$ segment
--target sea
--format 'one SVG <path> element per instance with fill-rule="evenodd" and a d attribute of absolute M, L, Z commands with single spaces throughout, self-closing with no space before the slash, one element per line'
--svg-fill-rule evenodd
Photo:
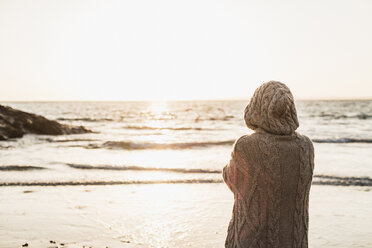
<path fill-rule="evenodd" d="M 83 134 L 57 136 L 28 134 L 21 138 L 0 142 L 0 186 L 51 186 L 84 185 L 179 183 L 222 183 L 221 170 L 229 160 L 234 142 L 238 137 L 254 132 L 245 126 L 243 111 L 249 100 L 225 101 L 124 102 L 2 102 L 1 104 L 25 111 L 35 113 L 67 125 L 84 126 L 93 132 Z M 314 183 L 322 185 L 372 185 L 372 100 L 312 100 L 310 101 L 297 101 L 296 105 L 300 126 L 297 131 L 307 136 L 313 141 L 315 149 L 315 160 Z"/>

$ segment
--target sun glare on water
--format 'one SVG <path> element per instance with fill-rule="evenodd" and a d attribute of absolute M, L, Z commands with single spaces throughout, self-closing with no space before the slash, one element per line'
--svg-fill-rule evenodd
<path fill-rule="evenodd" d="M 174 128 L 174 124 L 172 120 L 175 116 L 169 111 L 168 101 L 154 101 L 149 104 L 146 112 L 151 116 L 146 121 L 143 125 L 147 126 L 152 128 L 159 129 L 159 133 L 155 135 L 151 135 L 143 137 L 145 142 L 160 144 L 167 144 L 171 143 L 178 142 L 176 138 L 175 133 L 169 129 Z M 180 163 L 178 162 L 182 157 L 181 151 L 162 149 L 154 151 L 147 151 L 152 155 L 147 158 L 141 158 L 147 164 L 155 163 L 156 167 L 169 168 L 176 167 L 174 166 Z M 159 180 L 165 180 L 170 179 L 169 176 L 172 176 L 168 173 L 155 171 L 148 173 L 148 179 L 155 178 Z"/>
<path fill-rule="evenodd" d="M 171 128 L 173 124 L 169 121 L 174 117 L 169 111 L 168 104 L 166 101 L 153 101 L 155 102 L 151 102 L 149 106 L 147 111 L 148 113 L 151 117 L 146 121 L 145 125 L 155 129 L 157 128 L 161 129 L 162 134 L 150 137 L 148 141 L 152 140 L 152 142 L 165 144 L 163 143 L 171 143 L 174 138 L 171 131 L 165 128 Z"/>
<path fill-rule="evenodd" d="M 154 114 L 161 115 L 163 113 L 168 111 L 168 106 L 166 101 L 155 101 L 151 102 L 148 108 L 148 111 Z"/>

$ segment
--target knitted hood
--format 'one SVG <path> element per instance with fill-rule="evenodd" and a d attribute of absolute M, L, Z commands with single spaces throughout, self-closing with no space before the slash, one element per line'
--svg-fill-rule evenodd
<path fill-rule="evenodd" d="M 246 125 L 253 130 L 260 128 L 270 133 L 282 135 L 287 135 L 293 133 L 297 129 L 299 125 L 293 97 L 289 89 L 285 84 L 275 81 L 269 81 L 258 87 L 246 108 L 244 117 Z"/>

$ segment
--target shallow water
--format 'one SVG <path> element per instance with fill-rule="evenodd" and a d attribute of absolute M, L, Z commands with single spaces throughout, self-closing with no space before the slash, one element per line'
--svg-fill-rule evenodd
<path fill-rule="evenodd" d="M 67 182 L 78 184 L 90 182 L 123 182 L 127 183 L 150 182 L 165 182 L 169 181 L 197 183 L 221 181 L 220 171 L 228 160 L 234 142 L 238 137 L 252 132 L 245 125 L 243 119 L 243 111 L 247 101 L 190 101 L 186 102 L 33 102 L 2 103 L 12 107 L 39 114 L 66 124 L 86 126 L 94 132 L 87 134 L 58 136 L 26 135 L 23 138 L 0 143 L 1 171 L 0 185 L 29 183 L 44 185 Z M 296 103 L 300 124 L 299 132 L 308 136 L 313 140 L 315 148 L 315 174 L 336 177 L 372 177 L 372 101 L 300 101 Z M 21 170 L 13 166 L 27 166 Z"/>

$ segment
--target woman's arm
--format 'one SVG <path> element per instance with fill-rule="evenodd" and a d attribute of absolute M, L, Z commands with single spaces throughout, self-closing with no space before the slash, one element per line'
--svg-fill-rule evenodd
<path fill-rule="evenodd" d="M 244 148 L 247 142 L 241 138 L 237 140 L 235 144 L 232 152 L 230 161 L 223 169 L 223 178 L 225 182 L 229 188 L 234 194 L 238 193 L 242 193 L 245 191 L 244 189 L 249 180 L 248 165 L 246 159 L 246 152 Z"/>
<path fill-rule="evenodd" d="M 236 192 L 237 176 L 237 171 L 234 155 L 234 150 L 231 155 L 231 157 L 230 161 L 223 169 L 223 178 L 225 182 L 229 188 L 232 192 Z"/>

